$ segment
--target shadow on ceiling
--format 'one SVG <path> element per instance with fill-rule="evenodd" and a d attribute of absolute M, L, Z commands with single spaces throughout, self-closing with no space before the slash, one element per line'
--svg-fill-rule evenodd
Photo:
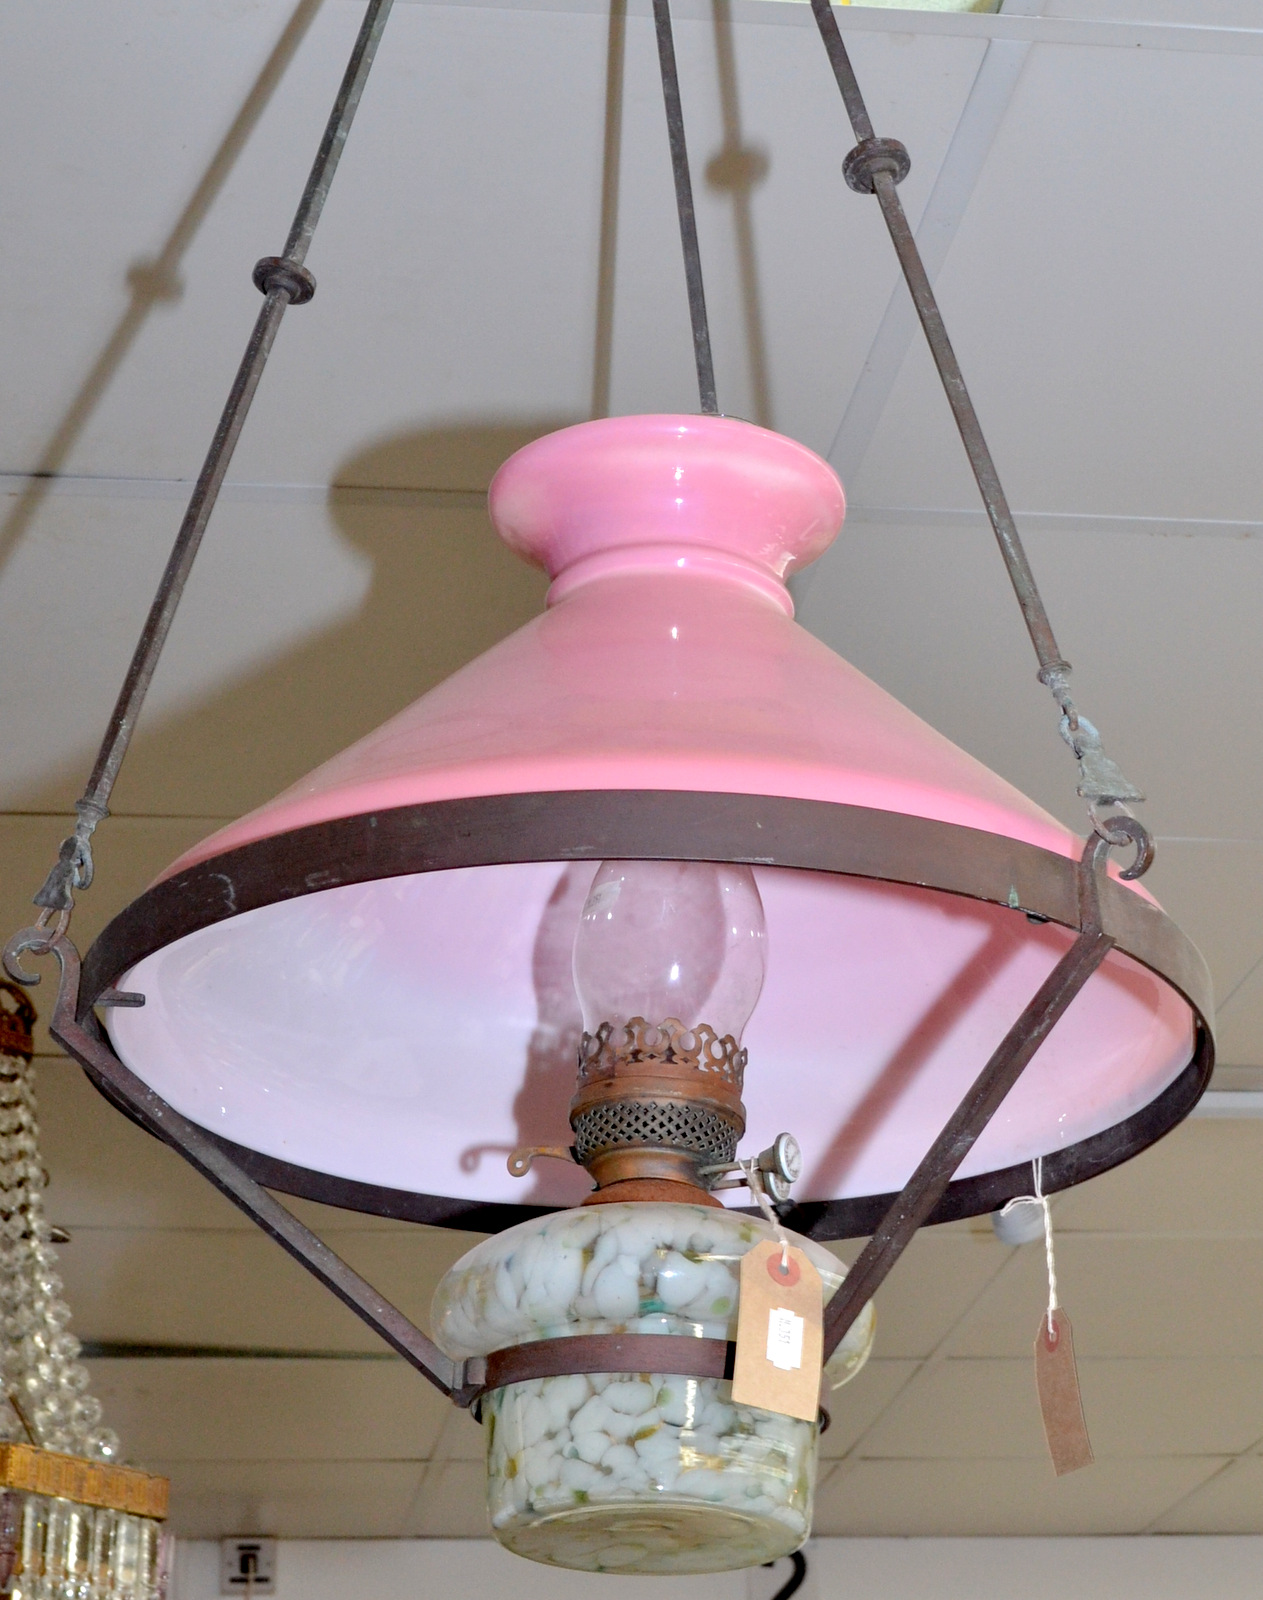
<path fill-rule="evenodd" d="M 543 418 L 529 422 L 476 422 L 405 432 L 376 442 L 341 464 L 328 511 L 340 534 L 371 561 L 371 587 L 356 612 L 166 718 L 142 717 L 114 796 L 114 813 L 226 817 L 250 810 L 369 731 L 541 610 L 548 579 L 502 546 L 478 502 L 496 468 L 514 450 L 574 418 Z M 81 787 L 94 753 L 85 748 L 9 805 L 11 810 L 64 811 Z M 127 662 L 122 654 L 98 666 L 121 681 Z M 99 832 L 101 855 L 109 851 L 109 822 Z M 185 603 L 191 609 L 200 603 L 194 587 Z"/>

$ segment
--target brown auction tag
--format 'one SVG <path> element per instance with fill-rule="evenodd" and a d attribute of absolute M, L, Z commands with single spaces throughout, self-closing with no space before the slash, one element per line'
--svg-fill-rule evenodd
<path fill-rule="evenodd" d="M 1048 1314 L 1042 1319 L 1034 1347 L 1036 1379 L 1045 1432 L 1055 1471 L 1059 1476 L 1092 1464 L 1094 1459 L 1083 1414 L 1070 1320 L 1064 1311 L 1059 1308 L 1051 1312 L 1052 1330 L 1050 1334 Z"/>
<path fill-rule="evenodd" d="M 732 1395 L 734 1401 L 810 1421 L 817 1418 L 822 1367 L 822 1291 L 820 1275 L 802 1251 L 790 1246 L 786 1266 L 782 1266 L 782 1245 L 767 1240 L 746 1253 L 741 1262 L 740 1298 Z"/>

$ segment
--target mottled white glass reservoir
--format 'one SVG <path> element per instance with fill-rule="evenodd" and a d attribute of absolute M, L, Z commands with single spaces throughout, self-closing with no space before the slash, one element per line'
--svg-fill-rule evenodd
<path fill-rule="evenodd" d="M 512 1384 L 488 1394 L 482 1410 L 487 1436 L 489 1514 L 494 1536 L 509 1549 L 534 1560 L 592 1571 L 658 1573 L 704 1572 L 751 1566 L 797 1549 L 810 1532 L 818 1425 L 732 1402 L 730 1382 L 657 1373 L 573 1374 Z M 453 1267 L 437 1287 L 432 1310 L 434 1337 L 447 1354 L 463 1359 L 539 1339 L 624 1332 L 730 1339 L 736 1334 L 741 1256 L 774 1232 L 765 1221 L 702 1206 L 640 1203 L 596 1205 L 529 1221 L 483 1242 Z M 826 1375 L 834 1386 L 859 1370 L 871 1347 L 874 1317 L 869 1306 L 836 1353 Z M 825 1301 L 841 1283 L 846 1269 L 824 1246 L 790 1234 L 820 1271 Z"/>

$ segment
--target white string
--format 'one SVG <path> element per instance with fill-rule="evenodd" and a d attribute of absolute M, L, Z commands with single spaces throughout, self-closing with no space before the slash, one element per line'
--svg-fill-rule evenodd
<path fill-rule="evenodd" d="M 781 1270 L 786 1273 L 789 1263 L 789 1242 L 782 1224 L 772 1207 L 764 1186 L 762 1173 L 755 1159 L 737 1162 L 745 1173 L 748 1186 L 760 1209 L 774 1231 L 775 1236 L 781 1247 Z"/>
<path fill-rule="evenodd" d="M 1054 1314 L 1058 1307 L 1057 1285 L 1053 1233 L 1050 1202 L 1042 1192 L 1042 1155 L 1034 1161 L 1036 1196 L 1042 1203 L 1044 1218 L 1045 1247 L 1049 1289 L 1047 1316 L 1048 1337 L 1050 1344 L 1055 1340 Z"/>
<path fill-rule="evenodd" d="M 1049 1342 L 1053 1343 L 1056 1337 L 1053 1318 L 1059 1306 L 1050 1200 L 1043 1193 L 1042 1182 L 1042 1155 L 1032 1162 L 1035 1194 L 1016 1197 L 1007 1202 L 1001 1212 L 1002 1217 L 1016 1206 L 1036 1202 L 1041 1205 L 1043 1213 L 1045 1248 L 1049 1293 L 1046 1317 Z"/>

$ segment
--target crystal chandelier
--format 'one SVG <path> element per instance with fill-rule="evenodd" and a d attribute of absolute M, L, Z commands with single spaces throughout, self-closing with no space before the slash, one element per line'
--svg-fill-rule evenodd
<path fill-rule="evenodd" d="M 80 1343 L 67 1327 L 70 1317 L 41 1195 L 47 1179 L 41 1162 L 32 1059 L 35 1010 L 19 988 L 0 983 L 0 1374 L 4 1402 L 0 1407 L 0 1591 L 16 1600 L 165 1600 L 170 1544 L 163 1527 L 168 1497 L 168 1480 L 120 1465 L 118 1435 L 102 1424 L 102 1405 L 88 1391 L 89 1373 L 79 1361 Z"/>

